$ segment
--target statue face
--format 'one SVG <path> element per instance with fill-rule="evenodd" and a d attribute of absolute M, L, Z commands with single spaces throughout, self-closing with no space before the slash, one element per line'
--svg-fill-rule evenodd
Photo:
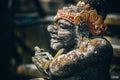
<path fill-rule="evenodd" d="M 69 46 L 75 43 L 75 28 L 73 24 L 63 19 L 58 20 L 55 24 L 56 25 L 49 25 L 48 28 L 49 33 L 50 31 L 51 41 L 50 39 L 51 44 L 51 48 L 57 50 L 61 48 L 64 48 L 65 46 Z"/>

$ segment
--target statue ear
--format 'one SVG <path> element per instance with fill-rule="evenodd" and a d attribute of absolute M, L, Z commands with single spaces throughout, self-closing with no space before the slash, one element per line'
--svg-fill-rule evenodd
<path fill-rule="evenodd" d="M 78 28 L 78 32 L 84 37 L 90 37 L 90 31 L 89 26 L 86 22 L 82 22 L 78 25 L 79 27 Z"/>

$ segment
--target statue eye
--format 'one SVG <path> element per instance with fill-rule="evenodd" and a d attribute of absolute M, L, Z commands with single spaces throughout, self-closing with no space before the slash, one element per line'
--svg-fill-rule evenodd
<path fill-rule="evenodd" d="M 60 25 L 60 28 L 65 29 L 70 29 L 68 28 L 69 26 L 64 25 Z"/>
<path fill-rule="evenodd" d="M 64 21 L 65 22 L 60 22 L 62 21 L 64 20 L 60 20 L 60 21 L 59 20 L 57 24 L 59 28 L 66 29 L 72 29 L 72 25 L 71 24 Z"/>

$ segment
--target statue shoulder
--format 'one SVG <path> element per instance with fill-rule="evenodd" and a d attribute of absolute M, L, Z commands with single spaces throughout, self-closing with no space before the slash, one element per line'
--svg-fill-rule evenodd
<path fill-rule="evenodd" d="M 111 44 L 107 39 L 103 38 L 93 38 L 95 39 L 91 39 L 90 42 L 95 48 L 97 50 L 101 52 L 105 52 L 111 54 L 113 53 L 113 49 Z"/>
<path fill-rule="evenodd" d="M 90 39 L 90 42 L 92 45 L 98 47 L 96 46 L 100 47 L 107 46 L 111 45 L 109 41 L 104 38 L 93 38 L 95 39 Z"/>
<path fill-rule="evenodd" d="M 85 51 L 90 52 L 91 51 L 92 52 L 97 49 L 101 50 L 99 49 L 103 48 L 108 47 L 110 48 L 111 44 L 109 43 L 110 42 L 103 38 L 91 38 L 93 39 L 88 38 L 84 38 L 84 39 L 79 45 L 79 50 L 83 52 L 87 52 Z M 112 48 L 112 47 L 111 46 L 111 48 Z"/>

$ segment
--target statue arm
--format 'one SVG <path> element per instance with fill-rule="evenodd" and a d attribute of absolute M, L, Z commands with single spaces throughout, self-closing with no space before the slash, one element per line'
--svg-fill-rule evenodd
<path fill-rule="evenodd" d="M 55 59 L 53 60 L 49 66 L 49 69 L 52 75 L 57 76 L 67 76 L 72 74 L 76 72 L 76 71 L 80 71 L 87 68 L 87 67 L 92 66 L 93 62 L 95 64 L 97 64 L 99 60 L 103 59 L 102 57 L 106 56 L 107 53 L 109 53 L 110 46 L 109 45 L 106 40 L 101 39 L 100 42 L 96 43 L 98 45 L 93 46 L 92 44 L 92 46 L 88 44 L 87 50 L 85 51 L 81 51 L 80 49 L 76 49 L 69 52 L 67 54 L 63 54 L 59 56 Z M 106 52 L 107 50 L 108 52 Z"/>

